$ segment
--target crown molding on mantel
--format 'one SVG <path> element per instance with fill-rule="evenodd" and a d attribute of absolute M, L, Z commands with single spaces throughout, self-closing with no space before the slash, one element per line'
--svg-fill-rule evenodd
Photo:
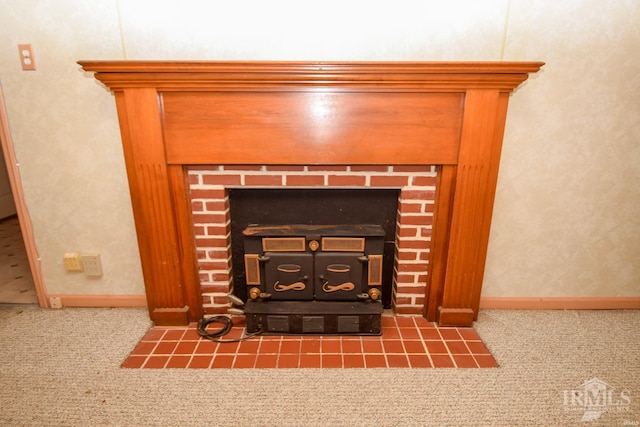
<path fill-rule="evenodd" d="M 255 90 L 261 87 L 267 90 L 280 87 L 289 91 L 307 90 L 311 87 L 338 89 L 347 91 L 365 87 L 370 91 L 417 90 L 465 90 L 471 88 L 498 88 L 504 91 L 511 91 L 543 66 L 544 62 L 301 62 L 245 61 L 222 62 L 218 61 L 78 61 L 84 70 L 96 73 L 95 77 L 113 90 L 128 88 L 152 86 L 165 91 L 192 89 L 227 89 L 231 90 L 248 89 Z"/>

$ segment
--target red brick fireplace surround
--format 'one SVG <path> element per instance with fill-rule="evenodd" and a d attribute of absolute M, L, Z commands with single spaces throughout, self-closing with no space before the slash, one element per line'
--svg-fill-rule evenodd
<path fill-rule="evenodd" d="M 345 166 L 247 165 L 226 165 L 228 166 L 190 167 L 189 172 L 195 238 L 203 296 L 203 306 L 205 314 L 225 313 L 229 304 L 226 296 L 232 289 L 230 269 L 231 257 L 229 225 L 231 220 L 227 188 L 231 187 L 278 188 L 400 188 L 396 229 L 395 273 L 392 299 L 395 313 L 419 315 L 424 311 L 433 218 L 436 172 L 435 166 L 395 166 L 373 165 Z"/>
<path fill-rule="evenodd" d="M 230 289 L 228 186 L 371 187 L 394 187 L 400 190 L 393 306 L 397 314 L 420 314 L 444 326 L 469 326 L 477 317 L 509 93 L 543 65 L 539 62 L 382 63 L 106 61 L 80 61 L 84 70 L 91 72 L 115 93 L 150 316 L 157 325 L 185 325 L 209 313 L 223 312 L 227 306 L 223 297 Z M 212 192 L 199 200 L 198 191 Z M 204 224 L 201 215 L 210 215 Z"/>

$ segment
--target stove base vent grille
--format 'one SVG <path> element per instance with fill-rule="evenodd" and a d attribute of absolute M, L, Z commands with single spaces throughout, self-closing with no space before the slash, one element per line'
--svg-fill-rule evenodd
<path fill-rule="evenodd" d="M 378 301 L 350 302 L 325 302 L 319 303 L 315 301 L 273 301 L 265 302 L 248 300 L 245 309 L 245 313 L 247 325 L 247 333 L 251 333 L 261 331 L 265 334 L 306 334 L 381 335 L 381 316 L 383 312 L 382 304 Z M 350 315 L 344 315 L 346 311 Z"/>

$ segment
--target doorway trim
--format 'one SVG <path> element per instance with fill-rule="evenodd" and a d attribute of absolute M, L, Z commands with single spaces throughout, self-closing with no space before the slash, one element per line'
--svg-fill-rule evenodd
<path fill-rule="evenodd" d="M 31 272 L 39 305 L 44 308 L 49 307 L 49 302 L 48 295 L 44 281 L 40 261 L 35 242 L 32 225 L 27 208 L 20 177 L 19 168 L 9 128 L 2 88 L 0 83 L 0 143 L 4 157 L 8 176 L 24 243 Z"/>

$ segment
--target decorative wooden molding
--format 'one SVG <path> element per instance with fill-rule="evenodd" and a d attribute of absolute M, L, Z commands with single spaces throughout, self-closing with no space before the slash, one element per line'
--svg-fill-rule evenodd
<path fill-rule="evenodd" d="M 398 62 L 346 62 L 336 63 L 284 62 L 80 61 L 83 69 L 92 73 L 115 93 L 151 318 L 158 324 L 186 323 L 200 319 L 203 307 L 196 291 L 198 284 L 190 213 L 185 197 L 185 168 L 191 164 L 330 164 L 441 165 L 436 200 L 431 275 L 425 308 L 427 318 L 451 325 L 469 325 L 477 317 L 498 167 L 509 93 L 544 64 L 540 62 L 471 62 L 449 63 Z"/>
<path fill-rule="evenodd" d="M 418 92 L 439 91 L 464 91 L 475 88 L 495 89 L 510 92 L 527 79 L 529 73 L 537 72 L 544 63 L 540 62 L 333 62 L 236 61 L 228 62 L 202 61 L 78 61 L 85 71 L 96 72 L 95 77 L 115 92 L 129 88 L 153 87 L 161 91 L 223 90 L 274 91 L 307 91 L 311 88 L 351 91 L 366 89 L 370 92 L 387 92 L 413 90 Z"/>
<path fill-rule="evenodd" d="M 40 307 L 48 307 L 49 304 L 47 291 L 40 263 L 31 221 L 27 208 L 24 192 L 22 187 L 19 169 L 11 135 L 9 131 L 9 127 L 2 90 L 0 86 L 0 143 L 4 159 L 19 222 L 31 273 L 38 301 Z"/>
<path fill-rule="evenodd" d="M 147 307 L 147 300 L 145 295 L 75 295 L 53 294 L 48 297 L 56 297 L 60 298 L 63 307 Z"/>

